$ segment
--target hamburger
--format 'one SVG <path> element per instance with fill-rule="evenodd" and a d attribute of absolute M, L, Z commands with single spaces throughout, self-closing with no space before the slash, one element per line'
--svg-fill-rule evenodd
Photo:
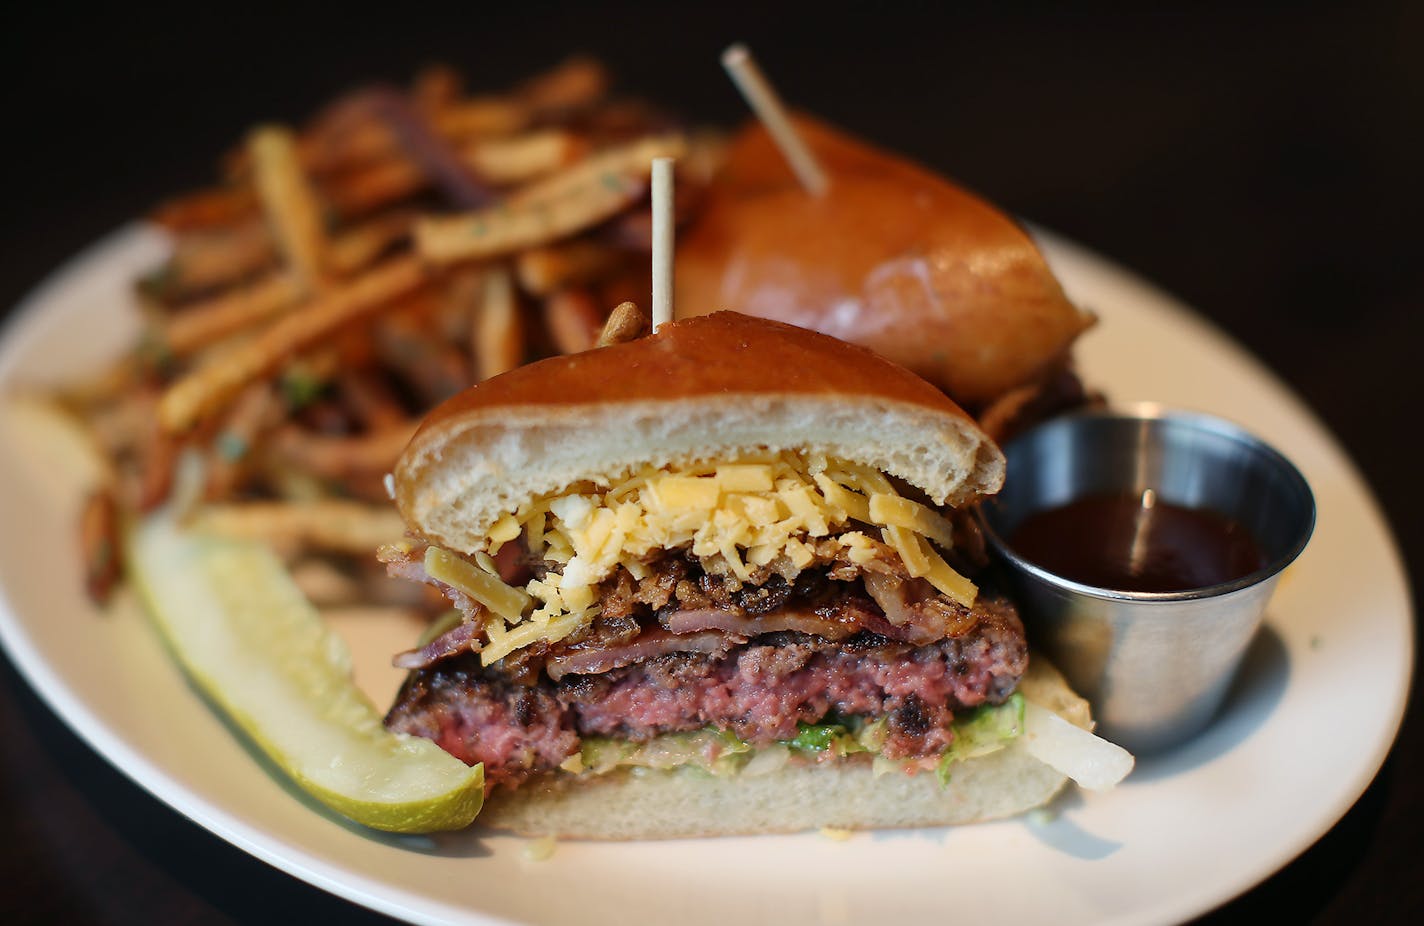
<path fill-rule="evenodd" d="M 391 730 L 428 737 L 467 763 L 483 763 L 489 795 L 482 821 L 521 832 L 595 838 L 629 838 L 956 823 L 1007 816 L 1044 803 L 1063 786 L 1075 762 L 1052 744 L 1113 748 L 1090 736 L 1086 706 L 1028 646 L 1014 605 L 973 580 L 984 555 L 967 510 L 1003 481 L 1003 455 L 963 411 L 930 384 L 865 349 L 786 324 L 726 312 L 670 323 L 648 338 L 524 366 L 483 382 L 436 408 L 396 464 L 393 491 L 411 539 L 380 551 L 392 574 L 437 586 L 456 608 L 420 647 L 396 657 L 411 673 L 385 720 Z"/>
<path fill-rule="evenodd" d="M 1070 301 L 1030 235 L 1013 219 L 980 198 L 928 170 L 804 115 L 793 123 L 830 178 L 830 189 L 818 197 L 803 191 L 761 122 L 752 122 L 735 137 L 695 221 L 680 238 L 677 254 L 677 305 L 681 314 L 698 314 L 724 307 L 809 328 L 867 347 L 929 380 L 978 418 L 1002 401 L 1016 409 L 1032 401 L 1039 413 L 1083 400 L 1081 387 L 1071 373 L 1071 344 L 1095 319 Z M 1006 417 L 1001 406 L 990 420 Z"/>

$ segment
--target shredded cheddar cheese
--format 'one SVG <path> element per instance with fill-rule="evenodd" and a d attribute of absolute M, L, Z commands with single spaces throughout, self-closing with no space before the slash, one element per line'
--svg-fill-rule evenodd
<path fill-rule="evenodd" d="M 661 469 L 648 467 L 603 488 L 584 483 L 556 496 L 535 499 L 494 523 L 473 563 L 433 547 L 426 554 L 427 571 L 479 600 L 490 611 L 482 660 L 486 665 L 538 640 L 554 642 L 578 630 L 597 616 L 596 587 L 622 565 L 637 579 L 649 574 L 643 559 L 659 550 L 689 548 L 709 571 L 749 582 L 755 571 L 769 568 L 790 580 L 814 561 L 813 543 L 832 536 L 853 563 L 868 564 L 875 554 L 868 534 L 853 525 L 874 529 L 898 553 L 912 576 L 922 576 L 943 593 L 969 606 L 977 595 L 976 587 L 947 564 L 930 542 L 948 550 L 953 542 L 950 523 L 934 509 L 899 494 L 883 472 L 816 454 L 785 452 Z M 531 554 L 563 565 L 520 590 L 501 582 L 490 557 L 521 535 Z"/>

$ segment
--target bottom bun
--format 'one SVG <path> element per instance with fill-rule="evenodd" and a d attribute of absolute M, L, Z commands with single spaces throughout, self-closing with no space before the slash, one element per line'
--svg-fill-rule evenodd
<path fill-rule="evenodd" d="M 492 794 L 478 821 L 481 825 L 532 836 L 615 840 L 793 832 L 823 828 L 863 829 L 961 824 L 1011 816 L 1045 804 L 1066 785 L 1065 776 L 1031 756 L 1019 738 L 1000 751 L 954 764 L 946 787 L 932 771 L 909 775 L 894 771 L 876 776 L 866 756 L 804 765 L 788 765 L 770 774 L 714 776 L 699 769 L 624 770 L 596 776 L 559 774 L 530 782 L 513 792 Z M 1026 699 L 1052 710 L 1082 728 L 1092 729 L 1087 705 L 1043 658 L 1036 657 L 1020 688 Z"/>

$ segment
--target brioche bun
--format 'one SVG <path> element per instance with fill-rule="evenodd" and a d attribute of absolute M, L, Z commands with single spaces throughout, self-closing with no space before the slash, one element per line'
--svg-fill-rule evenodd
<path fill-rule="evenodd" d="M 931 771 L 910 776 L 896 771 L 876 776 L 870 760 L 862 755 L 806 765 L 788 765 L 770 774 L 716 777 L 696 769 L 619 771 L 600 776 L 556 774 L 529 782 L 512 792 L 494 792 L 481 813 L 479 825 L 526 835 L 617 840 L 795 832 L 823 828 L 865 829 L 963 824 L 1013 816 L 1049 802 L 1066 784 L 1067 777 L 1030 755 L 1020 738 L 997 752 L 956 763 L 945 787 Z M 1034 657 L 1020 687 L 1025 697 L 1085 729 L 1091 729 L 1087 703 L 1071 691 L 1060 674 L 1041 657 Z"/>
<path fill-rule="evenodd" d="M 655 335 L 640 340 L 522 366 L 470 388 L 430 413 L 394 469 L 396 502 L 408 526 L 430 541 L 459 552 L 474 552 L 495 520 L 529 500 L 586 480 L 603 483 L 648 463 L 657 466 L 728 457 L 758 449 L 811 449 L 875 467 L 917 486 L 938 504 L 961 505 L 1000 488 L 1005 467 L 1001 452 L 957 405 L 920 378 L 865 349 L 783 323 L 725 312 L 664 325 Z"/>
<path fill-rule="evenodd" d="M 922 376 L 974 410 L 1062 364 L 1074 340 L 1094 319 L 1070 303 L 1037 247 L 1020 225 L 982 200 L 918 166 L 885 153 L 811 118 L 798 116 L 795 127 L 831 177 L 828 194 L 816 198 L 799 187 L 779 151 L 759 123 L 750 124 L 732 143 L 726 162 L 697 219 L 678 243 L 675 281 L 678 315 L 696 315 L 728 308 L 809 328 L 867 347 Z"/>
<path fill-rule="evenodd" d="M 586 481 L 606 486 L 642 467 L 727 459 L 761 449 L 818 451 L 899 476 L 940 504 L 963 505 L 999 488 L 1005 467 L 1001 452 L 954 402 L 918 376 L 864 348 L 776 321 L 723 312 L 666 324 L 652 337 L 520 367 L 473 387 L 432 412 L 403 454 L 395 470 L 396 501 L 409 527 L 434 544 L 464 553 L 479 550 L 492 524 L 524 503 Z M 946 786 L 933 771 L 878 770 L 866 754 L 816 761 L 790 757 L 781 767 L 719 776 L 695 768 L 615 770 L 604 774 L 551 769 L 489 795 L 479 824 L 531 835 L 602 839 L 631 839 L 783 832 L 829 827 L 861 829 L 955 824 L 1010 816 L 1045 803 L 1065 785 L 1065 776 L 1029 753 L 1021 736 L 996 752 L 953 764 Z M 1029 699 L 1081 726 L 1090 727 L 1086 706 L 1043 659 L 1034 657 L 1019 687 Z"/>

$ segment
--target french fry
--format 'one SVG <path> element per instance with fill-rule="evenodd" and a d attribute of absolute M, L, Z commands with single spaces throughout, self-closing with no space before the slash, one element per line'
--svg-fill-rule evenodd
<path fill-rule="evenodd" d="M 498 207 L 453 218 L 427 218 L 416 224 L 417 248 L 424 257 L 438 264 L 504 256 L 522 249 L 561 239 L 610 218 L 643 195 L 647 183 L 634 177 L 611 175 L 601 188 L 590 188 L 587 196 L 525 205 L 516 209 Z"/>
<path fill-rule="evenodd" d="M 632 301 L 626 301 L 616 306 L 606 321 L 595 346 L 603 347 L 634 340 L 648 331 L 650 327 L 650 318 Z"/>
<path fill-rule="evenodd" d="M 140 285 L 144 292 L 166 303 L 175 303 L 207 291 L 242 280 L 270 266 L 276 257 L 272 239 L 265 225 L 256 216 L 233 225 L 191 230 L 175 234 L 173 254 L 157 271 L 142 278 Z"/>
<path fill-rule="evenodd" d="M 306 169 L 318 176 L 329 173 L 355 169 L 372 162 L 386 159 L 398 150 L 398 143 L 389 129 L 363 112 L 358 116 L 351 114 L 347 123 L 338 127 L 324 126 L 304 134 L 299 147 L 301 162 Z"/>
<path fill-rule="evenodd" d="M 652 211 L 648 208 L 638 208 L 621 213 L 597 231 L 597 237 L 607 245 L 624 251 L 650 252 L 652 248 Z M 694 170 L 685 171 L 683 162 L 679 161 L 676 168 L 677 181 L 674 191 L 674 217 L 679 228 L 698 214 L 706 191 L 706 179 L 699 179 Z M 686 174 L 692 174 L 690 182 L 683 182 Z"/>
<path fill-rule="evenodd" d="M 574 120 L 578 127 L 603 144 L 617 143 L 648 134 L 671 131 L 678 127 L 676 121 L 667 117 L 642 101 L 623 100 L 607 102 L 574 115 Z"/>
<path fill-rule="evenodd" d="M 321 179 L 319 185 L 326 200 L 343 219 L 351 220 L 416 196 L 429 188 L 429 180 L 414 162 L 398 151 L 350 170 L 333 174 Z"/>
<path fill-rule="evenodd" d="M 1014 424 L 1023 412 L 1039 394 L 1041 386 L 1038 382 L 1006 391 L 978 415 L 978 422 L 981 428 L 996 441 L 1004 441 L 1011 433 Z"/>
<path fill-rule="evenodd" d="M 645 180 L 650 175 L 652 159 L 659 157 L 680 157 L 686 150 L 686 139 L 679 132 L 657 135 L 648 135 L 595 153 L 563 171 L 513 191 L 507 200 L 511 208 L 549 203 L 586 196 L 601 187 L 617 187 L 619 178 L 633 177 Z"/>
<path fill-rule="evenodd" d="M 306 598 L 318 607 L 358 603 L 362 600 L 363 583 L 326 559 L 316 556 L 300 558 L 289 566 L 291 577 Z"/>
<path fill-rule="evenodd" d="M 349 562 L 334 561 L 325 551 L 313 550 L 308 553 L 292 549 L 293 559 L 288 568 L 293 580 L 309 600 L 327 613 L 325 609 L 344 606 L 344 613 L 360 610 L 363 617 L 369 614 L 395 614 L 389 608 L 412 614 L 428 600 L 429 593 L 434 592 L 434 605 L 438 610 L 448 606 L 448 601 L 431 587 L 421 584 L 391 580 L 379 563 L 369 556 L 369 550 L 355 554 L 358 564 L 367 568 L 352 570 Z"/>
<path fill-rule="evenodd" d="M 401 94 L 385 88 L 378 88 L 369 92 L 368 104 L 374 114 L 391 129 L 404 153 L 417 168 L 423 177 L 449 204 L 462 209 L 484 208 L 498 197 L 484 180 L 476 175 L 453 143 L 431 127 L 428 120 Z"/>
<path fill-rule="evenodd" d="M 230 225 L 241 220 L 257 215 L 260 207 L 255 191 L 249 186 L 214 187 L 187 194 L 163 203 L 150 214 L 150 220 L 171 232 L 179 232 Z"/>
<path fill-rule="evenodd" d="M 412 82 L 411 97 L 416 107 L 427 113 L 436 113 L 458 102 L 462 94 L 463 82 L 460 74 L 448 65 L 437 64 L 421 69 Z"/>
<path fill-rule="evenodd" d="M 603 326 L 603 320 L 595 302 L 587 291 L 579 289 L 565 289 L 551 295 L 544 301 L 544 321 L 556 346 L 563 354 L 571 354 L 590 349 L 596 344 Z"/>
<path fill-rule="evenodd" d="M 303 428 L 317 434 L 344 434 L 351 430 L 353 423 L 349 410 L 337 397 L 327 394 L 315 399 L 300 410 L 298 416 Z M 334 493 L 339 494 L 332 486 Z"/>
<path fill-rule="evenodd" d="M 331 267 L 338 275 L 347 276 L 365 269 L 374 261 L 410 235 L 416 216 L 412 210 L 396 210 L 375 217 L 331 239 L 328 248 Z"/>
<path fill-rule="evenodd" d="M 522 316 L 519 310 L 510 273 L 505 267 L 496 266 L 488 269 L 484 276 L 482 297 L 478 305 L 472 330 L 474 339 L 472 351 L 476 361 L 476 377 L 481 381 L 518 366 L 523 362 L 525 351 L 525 339 Z"/>
<path fill-rule="evenodd" d="M 428 181 L 415 164 L 403 156 L 397 154 L 323 179 L 320 184 L 325 199 L 343 219 L 351 220 L 412 197 L 426 189 Z"/>
<path fill-rule="evenodd" d="M 348 327 L 336 333 L 330 341 L 330 348 L 335 360 L 333 375 L 343 369 L 363 369 L 372 368 L 377 365 L 373 338 L 369 326 L 361 325 Z"/>
<path fill-rule="evenodd" d="M 523 290 L 535 296 L 546 296 L 562 288 L 592 282 L 612 273 L 624 264 L 625 256 L 617 250 L 600 242 L 583 238 L 576 238 L 562 243 L 532 248 L 519 252 L 515 258 L 516 275 Z"/>
<path fill-rule="evenodd" d="M 489 138 L 482 136 L 463 143 L 460 149 L 462 159 L 482 178 L 492 184 L 505 186 L 526 182 L 544 175 L 574 161 L 583 150 L 582 142 L 571 134 L 556 129 L 509 138 Z M 429 179 L 409 157 L 400 151 L 397 143 L 393 142 L 390 150 L 351 169 L 330 174 L 317 182 L 325 198 L 341 216 L 352 219 L 409 198 L 429 189 Z"/>
<path fill-rule="evenodd" d="M 259 436 L 272 423 L 278 408 L 276 392 L 270 383 L 260 382 L 248 387 L 233 404 L 226 420 L 213 438 L 207 462 L 205 496 L 209 501 L 217 501 L 229 497 L 239 485 L 249 469 L 252 452 Z"/>
<path fill-rule="evenodd" d="M 304 168 L 317 175 L 357 168 L 375 161 L 385 160 L 400 152 L 399 140 L 390 127 L 377 117 L 370 105 L 370 88 L 362 88 L 338 99 L 315 117 L 298 141 L 298 156 Z M 438 108 L 425 110 L 432 116 L 434 128 L 444 136 L 457 140 L 478 136 L 494 136 L 519 132 L 528 125 L 533 115 L 529 107 L 517 101 L 496 97 L 482 97 L 465 100 L 450 99 Z M 227 171 L 230 175 L 241 178 L 250 172 L 251 158 L 245 150 L 233 157 Z"/>
<path fill-rule="evenodd" d="M 379 546 L 400 540 L 404 534 L 404 523 L 393 507 L 379 507 L 341 500 L 325 500 L 307 503 L 256 502 L 201 506 L 194 514 L 190 528 L 230 538 L 264 540 L 281 546 L 368 555 Z"/>
<path fill-rule="evenodd" d="M 391 470 L 400 454 L 415 432 L 418 422 L 408 421 L 399 425 L 357 436 L 330 436 L 309 433 L 294 425 L 286 425 L 276 433 L 269 449 L 277 459 L 314 475 L 339 479 L 355 475 L 374 475 L 378 478 Z"/>
<path fill-rule="evenodd" d="M 433 406 L 469 385 L 471 373 L 463 354 L 431 330 L 428 313 L 390 312 L 378 321 L 374 329 L 377 355 L 385 366 L 392 369 L 417 392 L 425 405 Z"/>
<path fill-rule="evenodd" d="M 187 355 L 243 330 L 274 318 L 298 303 L 303 295 L 303 286 L 287 271 L 278 271 L 248 283 L 240 284 L 212 298 L 191 305 L 165 322 L 159 333 L 159 339 L 166 350 L 177 356 Z"/>
<path fill-rule="evenodd" d="M 468 354 L 473 358 L 473 326 L 483 294 L 485 271 L 475 264 L 460 268 L 456 268 L 445 275 L 439 302 L 434 314 L 434 324 L 440 336 L 448 342 L 465 347 Z"/>
<path fill-rule="evenodd" d="M 398 156 L 402 150 L 399 137 L 392 127 L 380 118 L 371 104 L 370 90 L 361 90 L 349 95 L 316 120 L 311 130 L 303 136 L 300 148 L 302 164 L 317 174 L 347 170 Z M 510 98 L 488 96 L 448 100 L 441 106 L 432 108 L 415 103 L 426 115 L 434 132 L 454 143 L 512 135 L 525 130 L 535 115 L 528 105 Z"/>
<path fill-rule="evenodd" d="M 248 147 L 252 157 L 254 181 L 264 212 L 285 262 L 308 291 L 315 292 L 327 283 L 325 232 L 319 207 L 298 159 L 294 138 L 289 130 L 274 125 L 256 129 L 249 138 Z"/>
<path fill-rule="evenodd" d="M 83 416 L 91 412 L 99 416 L 107 416 L 118 406 L 144 401 L 148 403 L 147 415 L 151 418 L 152 406 L 156 392 L 151 379 L 152 365 L 136 352 L 127 355 L 111 366 L 70 382 L 65 383 L 54 391 L 53 397 L 64 408 L 74 414 Z M 118 426 L 122 428 L 123 422 L 145 420 L 117 414 Z"/>
<path fill-rule="evenodd" d="M 463 151 L 466 160 L 477 173 L 491 183 L 502 185 L 512 185 L 526 183 L 576 162 L 585 153 L 586 143 L 574 133 L 561 129 L 545 129 L 504 138 L 479 139 L 464 146 Z"/>
<path fill-rule="evenodd" d="M 88 431 L 101 451 L 112 461 L 132 456 L 147 437 L 146 428 L 150 427 L 154 417 L 158 394 L 156 390 L 142 387 L 116 389 L 104 398 L 110 401 L 87 397 L 82 405 L 71 405 L 67 396 L 60 399 L 67 408 L 78 408 L 84 417 Z"/>
<path fill-rule="evenodd" d="M 181 445 L 181 441 L 174 436 L 164 432 L 160 427 L 150 426 L 148 439 L 140 451 L 138 476 L 134 490 L 136 494 L 135 507 L 142 512 L 149 512 L 160 506 L 168 497 L 172 489 Z"/>
<path fill-rule="evenodd" d="M 119 548 L 118 509 L 117 502 L 111 489 L 106 487 L 95 490 L 88 495 L 82 508 L 80 524 L 80 538 L 86 590 L 92 602 L 101 605 L 106 604 L 119 580 L 122 572 L 122 559 Z"/>
<path fill-rule="evenodd" d="M 409 417 L 389 387 L 385 382 L 372 371 L 347 369 L 337 374 L 336 387 L 343 402 L 365 430 L 382 430 L 399 426 L 405 423 Z"/>
<path fill-rule="evenodd" d="M 303 167 L 315 174 L 344 170 L 387 157 L 398 150 L 397 140 L 387 126 L 373 116 L 367 102 L 367 88 L 362 87 L 343 95 L 324 108 L 310 122 L 298 141 L 299 155 Z"/>
<path fill-rule="evenodd" d="M 433 115 L 432 122 L 437 132 L 453 141 L 513 135 L 526 129 L 534 117 L 530 107 L 518 101 L 499 97 L 477 97 L 458 102 Z"/>
<path fill-rule="evenodd" d="M 632 302 L 640 304 L 647 299 L 651 291 L 651 268 L 649 262 L 636 262 L 623 272 L 601 281 L 596 288 L 596 300 L 599 305 L 619 305 L 624 302 Z"/>
<path fill-rule="evenodd" d="M 685 147 L 679 135 L 646 138 L 590 157 L 568 169 L 518 191 L 504 205 L 458 216 L 422 219 L 416 226 L 417 249 L 424 257 L 439 264 L 501 256 L 529 247 L 551 243 L 609 219 L 643 196 L 653 157 L 676 156 Z"/>
<path fill-rule="evenodd" d="M 606 68 L 598 60 L 584 56 L 575 56 L 567 59 L 550 71 L 526 81 L 516 92 L 517 96 L 531 108 L 542 113 L 555 113 L 582 108 L 597 102 L 606 95 L 610 82 Z"/>
<path fill-rule="evenodd" d="M 405 256 L 394 258 L 322 296 L 299 311 L 279 319 L 253 340 L 241 345 L 211 364 L 196 370 L 171 385 L 159 401 L 159 419 L 166 432 L 179 434 L 226 405 L 246 384 L 275 372 L 285 360 L 315 345 L 346 326 L 376 312 L 394 300 L 417 289 L 428 280 L 427 272 L 417 258 Z"/>
<path fill-rule="evenodd" d="M 236 283 L 217 295 L 187 305 L 164 322 L 159 337 L 164 348 L 179 356 L 186 355 L 239 331 L 269 320 L 299 302 L 304 288 L 294 276 L 285 271 L 274 271 L 250 281 Z M 414 212 L 396 211 L 376 218 L 333 238 L 329 246 L 330 265 L 340 276 L 355 274 L 409 235 L 414 221 Z M 187 266 L 180 250 L 170 266 Z M 271 240 L 262 229 L 268 256 L 272 255 Z M 177 286 L 196 285 L 190 277 Z"/>
<path fill-rule="evenodd" d="M 689 135 L 687 155 L 677 164 L 679 187 L 689 186 L 698 189 L 704 189 L 713 182 L 725 162 L 730 142 L 725 132 L 713 129 L 699 129 Z"/>
<path fill-rule="evenodd" d="M 278 392 L 289 412 L 300 412 L 324 395 L 335 378 L 344 358 L 339 345 L 333 343 L 310 351 L 283 364 L 275 381 Z"/>
<path fill-rule="evenodd" d="M 346 476 L 333 478 L 328 481 L 326 487 L 326 493 L 381 506 L 391 504 L 385 478 L 389 471 L 384 473 L 370 472 L 353 473 Z"/>

